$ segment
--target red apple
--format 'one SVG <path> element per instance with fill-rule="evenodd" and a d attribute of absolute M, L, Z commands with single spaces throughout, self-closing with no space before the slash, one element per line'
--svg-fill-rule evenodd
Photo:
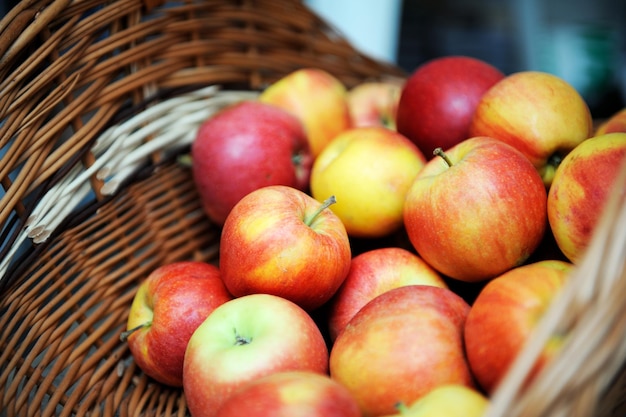
<path fill-rule="evenodd" d="M 592 237 L 597 223 L 611 192 L 624 192 L 624 190 L 614 190 L 614 185 L 626 160 L 626 133 L 607 133 L 584 141 L 573 149 L 563 160 L 557 170 L 548 195 L 548 205 L 547 210 L 550 227 L 559 248 L 570 261 L 577 263 L 582 259 Z"/>
<path fill-rule="evenodd" d="M 394 81 L 369 81 L 357 85 L 348 91 L 347 98 L 351 118 L 353 127 L 385 127 L 396 131 L 396 117 L 399 99 L 403 83 Z"/>
<path fill-rule="evenodd" d="M 292 302 L 280 297 L 267 294 L 254 294 L 231 300 L 216 308 L 195 331 L 189 341 L 184 359 L 183 378 L 183 388 L 190 413 L 195 417 L 214 417 L 222 404 L 240 388 L 246 384 L 264 376 L 283 371 L 308 371 L 328 375 L 328 350 L 325 340 L 316 323 L 304 310 Z"/>
<path fill-rule="evenodd" d="M 277 417 L 295 417 L 299 416 L 314 417 L 362 417 L 357 402 L 345 387 L 325 375 L 308 371 L 285 371 L 264 376 L 249 382 L 230 396 L 219 409 L 216 417 L 268 416 Z"/>
<path fill-rule="evenodd" d="M 268 86 L 259 97 L 259 101 L 277 106 L 289 112 L 298 118 L 304 126 L 312 154 L 315 158 L 336 135 L 351 127 L 351 118 L 347 98 L 347 89 L 341 81 L 329 72 L 318 68 L 301 68 L 290 73 Z"/>
<path fill-rule="evenodd" d="M 487 393 L 492 394 L 527 341 L 547 308 L 563 286 L 572 267 L 571 263 L 560 261 L 541 261 L 512 269 L 488 282 L 473 303 L 465 324 L 465 338 L 466 350 L 472 372 L 479 384 Z M 528 383 L 557 352 L 562 340 L 557 337 L 550 342 L 529 374 Z"/>
<path fill-rule="evenodd" d="M 541 178 L 531 163 L 517 150 L 504 142 L 488 137 L 474 137 L 461 142 L 437 158 L 430 160 L 420 173 L 408 193 L 404 211 L 404 221 L 409 239 L 420 256 L 429 264 L 444 275 L 463 281 L 476 282 L 491 278 L 525 262 L 542 241 L 547 225 L 547 193 Z"/>
<path fill-rule="evenodd" d="M 585 101 L 574 87 L 558 76 L 540 71 L 521 71 L 507 76 L 496 84 L 485 93 L 478 104 L 469 129 L 471 136 L 490 136 L 509 144 L 519 150 L 531 161 L 542 177 L 545 185 L 550 187 L 556 168 L 564 156 L 577 145 L 593 134 L 593 123 L 590 111 Z"/>
<path fill-rule="evenodd" d="M 463 299 L 449 289 L 425 285 L 410 285 L 396 288 L 379 295 L 359 310 L 333 344 L 330 354 L 330 376 L 348 388 L 357 401 L 364 417 L 394 414 L 396 403 L 410 404 L 440 385 L 453 383 L 473 387 L 472 377 L 465 356 L 463 341 L 463 329 L 470 307 Z"/>
<path fill-rule="evenodd" d="M 446 288 L 447 284 L 438 272 L 430 266 L 417 255 L 405 249 L 397 247 L 383 247 L 369 250 L 353 257 L 348 275 L 335 295 L 328 304 L 329 330 L 330 336 L 333 341 L 356 313 L 366 304 L 377 296 L 391 289 L 407 285 L 431 285 Z"/>
<path fill-rule="evenodd" d="M 205 210 L 209 218 L 221 226 L 231 209 L 243 196 L 256 189 L 270 185 L 284 185 L 307 191 L 313 159 L 302 124 L 296 117 L 277 107 L 255 101 L 243 101 L 225 108 L 202 124 L 192 145 L 191 152 L 193 177 Z"/>
<path fill-rule="evenodd" d="M 285 186 L 271 186 L 259 189 L 247 195 L 234 207 L 223 226 L 220 244 L 220 267 L 225 285 L 234 296 L 240 296 L 257 293 L 267 293 L 283 297 L 294 302 L 308 311 L 315 309 L 328 301 L 343 282 L 349 270 L 351 258 L 351 249 L 346 230 L 342 222 L 327 206 L 301 191 Z"/>
<path fill-rule="evenodd" d="M 430 159 L 435 148 L 442 147 L 445 151 L 470 136 L 468 131 L 476 106 L 484 93 L 505 76 L 502 72 L 487 62 L 474 58 L 463 56 L 446 56 L 433 59 L 421 65 L 410 75 L 403 88 L 399 101 L 396 120 L 397 130 L 416 143 L 425 156 Z"/>
<path fill-rule="evenodd" d="M 226 289 L 220 277 L 219 269 L 211 264 L 193 261 L 182 261 L 164 265 L 152 271 L 139 286 L 130 308 L 126 332 L 122 333 L 122 340 L 127 340 L 129 348 L 138 366 L 150 377 L 164 384 L 177 387 L 182 386 L 183 358 L 188 341 L 195 330 L 214 309 L 233 298 Z"/>

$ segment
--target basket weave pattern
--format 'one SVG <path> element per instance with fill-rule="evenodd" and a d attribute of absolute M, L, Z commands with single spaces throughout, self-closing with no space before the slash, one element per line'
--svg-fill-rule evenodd
<path fill-rule="evenodd" d="M 0 50 L 5 52 L 0 61 L 0 116 L 4 123 L 0 128 L 0 148 L 6 148 L 0 175 L 5 193 L 0 204 L 0 259 L 4 259 L 17 239 L 17 234 L 28 222 L 35 205 L 50 188 L 61 181 L 78 165 L 91 166 L 97 161 L 97 140 L 108 127 L 126 119 L 155 103 L 186 91 L 214 85 L 230 89 L 237 88 L 256 91 L 290 71 L 302 66 L 318 66 L 331 72 L 349 86 L 363 79 L 404 75 L 398 68 L 378 63 L 361 55 L 298 1 L 231 1 L 173 2 L 158 6 L 156 1 L 81 1 L 23 1 L 0 22 L 3 43 Z M 82 196 L 93 190 L 98 199 L 102 198 L 103 179 L 94 174 L 89 177 L 89 189 L 82 187 Z M 152 160 L 160 159 L 162 149 L 156 149 L 150 156 Z M 41 241 L 52 231 L 46 229 Z M 36 229 L 32 237 L 38 238 Z"/>
<path fill-rule="evenodd" d="M 185 150 L 199 121 L 223 105 L 255 94 L 265 86 L 297 68 L 314 66 L 329 71 L 350 87 L 364 80 L 406 76 L 400 69 L 365 57 L 299 1 L 291 0 L 24 0 L 0 22 L 0 179 L 3 192 L 0 209 L 0 416 L 138 415 L 183 416 L 188 415 L 183 392 L 155 383 L 140 372 L 119 335 L 126 325 L 129 305 L 140 281 L 158 265 L 186 258 L 217 263 L 220 229 L 209 222 L 202 211 L 188 168 L 176 162 L 176 156 Z M 626 303 L 621 302 L 626 291 L 626 210 L 625 205 L 626 169 L 588 257 L 574 275 L 566 293 L 551 309 L 547 318 L 497 394 L 489 417 L 622 416 L 626 414 Z M 555 333 L 567 334 L 572 343 L 529 391 L 521 392 L 520 382 L 548 336 Z"/>
<path fill-rule="evenodd" d="M 158 265 L 183 258 L 216 262 L 219 231 L 203 215 L 187 168 L 176 163 L 175 155 L 188 144 L 195 124 L 222 105 L 258 92 L 266 85 L 297 68 L 314 66 L 330 71 L 349 87 L 363 80 L 405 76 L 400 69 L 364 56 L 298 1 L 280 0 L 200 1 L 78 0 L 30 0 L 21 2 L 0 23 L 0 148 L 3 153 L 0 172 L 3 194 L 0 203 L 0 283 L 0 410 L 7 415 L 187 415 L 182 391 L 158 385 L 139 372 L 119 334 L 125 327 L 129 304 L 140 281 Z M 179 125 L 186 116 L 194 118 L 188 126 Z"/>

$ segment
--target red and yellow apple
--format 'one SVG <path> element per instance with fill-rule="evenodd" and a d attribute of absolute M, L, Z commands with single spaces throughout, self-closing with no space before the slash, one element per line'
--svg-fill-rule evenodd
<path fill-rule="evenodd" d="M 626 107 L 612 114 L 607 120 L 600 123 L 595 132 L 594 136 L 599 136 L 604 134 L 611 133 L 626 132 Z"/>
<path fill-rule="evenodd" d="M 255 101 L 244 101 L 224 108 L 201 125 L 191 148 L 191 156 L 193 176 L 204 209 L 211 220 L 221 226 L 232 208 L 243 196 L 256 189 L 270 185 L 284 185 L 307 191 L 309 186 L 310 174 L 313 158 L 301 122 L 294 116 L 282 109 Z"/>
<path fill-rule="evenodd" d="M 135 361 L 145 374 L 163 384 L 178 387 L 182 386 L 183 360 L 188 341 L 195 330 L 215 308 L 232 299 L 221 280 L 219 269 L 211 264 L 194 261 L 181 261 L 161 266 L 151 272 L 139 286 L 132 302 L 127 321 L 127 329 L 120 337 L 126 341 Z"/>
<path fill-rule="evenodd" d="M 567 258 L 574 263 L 578 263 L 582 258 L 591 239 L 596 225 L 611 192 L 626 192 L 625 190 L 615 190 L 614 185 L 619 174 L 626 161 L 626 132 L 622 133 L 609 133 L 588 139 L 577 146 L 564 158 L 557 170 L 551 187 L 548 194 L 548 203 L 547 210 L 550 227 L 558 246 Z"/>
<path fill-rule="evenodd" d="M 478 104 L 469 129 L 470 136 L 489 136 L 500 140 L 516 148 L 530 160 L 538 171 L 547 187 L 551 184 L 556 168 L 564 156 L 580 143 L 593 135 L 593 121 L 587 103 L 574 87 L 558 76 L 540 71 L 521 71 L 507 76 L 489 89 L 483 96 Z"/>
<path fill-rule="evenodd" d="M 326 342 L 316 323 L 308 313 L 291 301 L 270 294 L 254 294 L 233 299 L 216 308 L 200 325 L 190 338 L 184 357 L 183 380 L 183 389 L 190 413 L 195 417 L 215 417 L 220 407 L 233 394 L 247 383 L 274 373 L 288 371 L 307 371 L 327 375 L 329 354 Z"/>
<path fill-rule="evenodd" d="M 385 417 L 484 417 L 490 403 L 488 397 L 478 389 L 458 384 L 445 384 L 437 387 L 428 392 L 428 393 L 411 404 L 407 405 L 401 403 L 397 405 L 398 413 Z"/>
<path fill-rule="evenodd" d="M 329 332 L 331 340 L 335 340 L 337 336 L 343 329 L 354 315 L 366 304 L 377 296 L 391 289 L 407 285 L 431 285 L 446 288 L 447 285 L 442 276 L 416 254 L 400 247 L 382 247 L 369 250 L 353 257 L 348 274 L 342 285 L 328 304 L 328 312 Z"/>
<path fill-rule="evenodd" d="M 216 417 L 270 416 L 275 417 L 362 417 L 357 402 L 345 387 L 325 375 L 308 371 L 285 371 L 271 374 L 251 381 L 243 386 L 229 397 L 218 410 Z"/>
<path fill-rule="evenodd" d="M 399 101 L 396 120 L 397 130 L 415 143 L 428 159 L 432 157 L 434 149 L 439 147 L 446 150 L 469 137 L 468 129 L 476 107 L 483 94 L 497 82 L 504 78 L 504 74 L 494 66 L 482 60 L 465 56 L 445 56 L 429 60 L 417 68 L 409 77 L 403 87 Z"/>
<path fill-rule="evenodd" d="M 330 376 L 348 389 L 356 399 L 364 417 L 378 416 L 395 413 L 395 405 L 401 403 L 410 404 L 436 387 L 445 384 L 459 384 L 473 387 L 473 380 L 465 355 L 463 343 L 463 329 L 470 307 L 463 299 L 449 289 L 426 285 L 409 285 L 390 290 L 376 297 L 357 312 L 337 338 L 330 351 Z"/>
<path fill-rule="evenodd" d="M 573 265 L 567 262 L 547 260 L 525 265 L 510 270 L 488 282 L 471 306 L 464 328 L 465 346 L 472 373 L 481 387 L 490 395 L 494 392 L 541 319 L 543 314 L 549 307 L 552 301 L 561 290 Z M 530 370 L 525 383 L 529 383 L 542 368 L 557 354 L 563 340 L 556 335 L 545 348 L 534 367 Z"/>
<path fill-rule="evenodd" d="M 396 131 L 396 117 L 399 99 L 403 84 L 402 82 L 390 81 L 369 81 L 358 84 L 347 92 L 347 99 L 352 122 L 352 127 L 385 127 Z"/>
<path fill-rule="evenodd" d="M 487 280 L 523 263 L 531 255 L 541 242 L 547 227 L 547 192 L 540 176 L 528 159 L 513 147 L 501 141 L 487 137 L 476 137 L 467 139 L 445 152 L 439 153 L 440 157 L 430 160 L 419 174 L 408 193 L 404 209 L 404 224 L 410 240 L 418 254 L 430 265 L 442 274 L 462 281 L 475 282 Z"/>
<path fill-rule="evenodd" d="M 316 157 L 337 134 L 351 127 L 351 119 L 347 96 L 347 88 L 339 79 L 327 71 L 317 68 L 302 68 L 292 72 L 270 84 L 259 96 L 259 101 L 277 106 L 291 113 L 299 119 L 304 126 L 313 156 Z"/>
<path fill-rule="evenodd" d="M 238 202 L 225 221 L 220 240 L 220 268 L 223 280 L 230 293 L 237 297 L 257 293 L 265 293 L 283 297 L 294 302 L 308 311 L 318 308 L 332 297 L 347 276 L 351 260 L 351 247 L 346 230 L 342 222 L 327 206 L 332 203 L 333 196 L 326 196 L 328 203 L 319 202 L 304 192 L 285 186 L 270 186 L 253 191 Z"/>
<path fill-rule="evenodd" d="M 402 214 L 406 194 L 414 179 L 425 164 L 425 158 L 416 146 L 404 136 L 392 130 L 382 127 L 351 128 L 338 135 L 315 160 L 312 168 L 310 188 L 313 197 L 320 201 L 330 195 L 336 195 L 337 203 L 331 207 L 344 224 L 350 237 L 372 238 L 386 236 L 401 228 L 403 223 Z"/>

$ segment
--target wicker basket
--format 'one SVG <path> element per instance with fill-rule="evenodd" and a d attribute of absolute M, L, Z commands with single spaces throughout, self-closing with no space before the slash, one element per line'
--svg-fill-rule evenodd
<path fill-rule="evenodd" d="M 220 229 L 208 221 L 201 210 L 188 169 L 177 162 L 177 157 L 188 148 L 195 125 L 223 105 L 257 94 L 264 86 L 297 68 L 313 66 L 328 70 L 350 87 L 363 80 L 406 76 L 400 69 L 368 58 L 352 47 L 342 36 L 298 1 L 272 0 L 159 1 L 155 0 L 23 0 L 0 23 L 0 178 L 3 192 L 0 209 L 0 415 L 179 415 L 188 415 L 183 392 L 155 383 L 140 372 L 119 335 L 126 323 L 128 308 L 139 282 L 157 265 L 185 258 L 217 262 Z M 557 301 L 493 400 L 490 416 L 625 416 L 626 303 L 625 242 L 626 238 L 625 171 L 624 177 L 587 257 L 577 270 L 562 298 Z M 550 333 L 568 334 L 570 341 L 562 355 L 528 390 L 520 391 L 526 369 Z"/>

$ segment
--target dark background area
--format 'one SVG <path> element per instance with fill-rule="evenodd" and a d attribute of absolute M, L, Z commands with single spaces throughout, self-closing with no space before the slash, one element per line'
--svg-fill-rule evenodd
<path fill-rule="evenodd" d="M 400 24 L 397 30 L 397 46 L 395 64 L 410 72 L 429 59 L 445 55 L 467 55 L 485 60 L 506 73 L 530 69 L 547 71 L 561 76 L 576 87 L 586 100 L 595 118 L 605 118 L 626 105 L 626 0 L 402 0 Z M 18 1 L 14 0 L 0 0 L 0 16 L 4 15 Z M 363 7 L 367 7 L 367 1 L 362 1 Z M 385 2 L 389 0 L 370 0 Z"/>

